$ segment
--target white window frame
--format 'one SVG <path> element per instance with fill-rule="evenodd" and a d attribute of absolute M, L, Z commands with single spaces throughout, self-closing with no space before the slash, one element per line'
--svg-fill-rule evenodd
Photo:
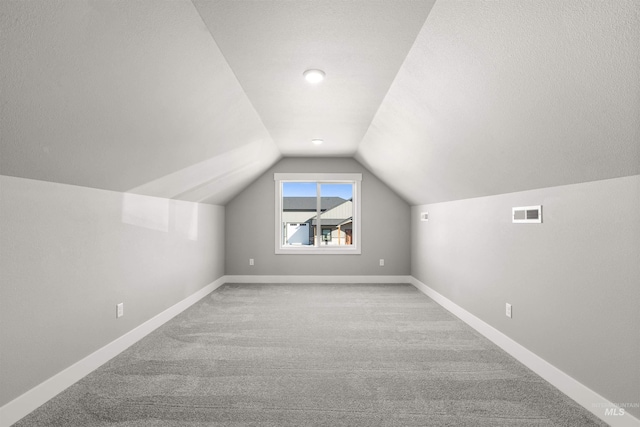
<path fill-rule="evenodd" d="M 282 254 L 344 254 L 357 255 L 361 254 L 361 189 L 362 173 L 274 173 L 275 189 L 275 254 Z M 330 183 L 353 183 L 353 218 L 352 245 L 344 246 L 283 246 L 282 219 L 281 215 L 283 211 L 282 200 L 282 182 L 314 182 L 318 185 Z M 316 227 L 316 234 L 320 233 L 321 238 L 321 219 L 319 215 Z M 318 202 L 317 211 L 321 208 Z M 321 239 L 315 239 L 319 244 Z"/>

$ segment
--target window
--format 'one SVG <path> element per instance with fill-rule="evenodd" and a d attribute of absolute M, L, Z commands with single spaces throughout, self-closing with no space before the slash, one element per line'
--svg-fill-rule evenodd
<path fill-rule="evenodd" d="M 357 173 L 275 173 L 274 177 L 276 189 L 276 197 L 275 254 L 360 254 L 360 187 L 362 175 Z"/>

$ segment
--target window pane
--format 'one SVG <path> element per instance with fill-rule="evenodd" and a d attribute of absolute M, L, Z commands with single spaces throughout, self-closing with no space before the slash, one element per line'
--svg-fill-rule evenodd
<path fill-rule="evenodd" d="M 275 254 L 360 254 L 360 223 L 358 217 L 360 213 L 359 198 L 362 175 L 358 173 L 273 173 L 276 184 L 276 204 L 279 210 L 276 214 L 275 223 L 276 245 Z"/>
<path fill-rule="evenodd" d="M 319 246 L 341 246 L 353 244 L 353 183 L 325 183 L 320 185 L 321 201 L 321 216 L 320 221 L 322 232 L 322 240 Z"/>
<path fill-rule="evenodd" d="M 314 246 L 314 231 L 315 227 L 312 223 L 316 216 L 317 200 L 317 184 L 314 182 L 282 182 L 282 205 L 283 209 L 281 217 L 282 225 L 282 238 L 283 246 Z"/>

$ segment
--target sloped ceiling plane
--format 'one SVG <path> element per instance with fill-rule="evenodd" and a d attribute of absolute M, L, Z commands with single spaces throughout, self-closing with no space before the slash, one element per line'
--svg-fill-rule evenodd
<path fill-rule="evenodd" d="M 640 71 L 638 6 L 633 0 L 603 1 L 355 0 L 194 0 L 115 2 L 44 1 L 0 2 L 2 75 L 0 85 L 1 174 L 125 192 L 223 205 L 282 157 L 354 157 L 411 204 L 432 203 L 617 177 L 640 173 Z M 301 75 L 309 68 L 323 69 L 327 78 L 318 85 L 309 85 Z M 325 140 L 320 146 L 310 143 L 315 137 Z"/>

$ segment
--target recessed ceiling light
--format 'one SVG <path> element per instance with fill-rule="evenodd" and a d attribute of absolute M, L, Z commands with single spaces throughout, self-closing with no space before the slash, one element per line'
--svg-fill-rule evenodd
<path fill-rule="evenodd" d="M 315 145 L 319 145 L 323 143 L 323 139 L 312 139 L 311 143 L 312 142 Z"/>
<path fill-rule="evenodd" d="M 316 69 L 308 69 L 310 70 L 306 70 L 303 74 L 305 78 L 309 83 L 316 84 L 320 82 L 324 79 L 325 75 L 325 74 L 322 70 Z"/>

